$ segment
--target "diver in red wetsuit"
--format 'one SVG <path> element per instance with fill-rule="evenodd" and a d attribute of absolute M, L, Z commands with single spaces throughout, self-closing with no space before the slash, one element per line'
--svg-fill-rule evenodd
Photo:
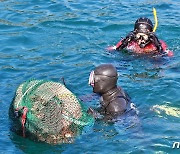
<path fill-rule="evenodd" d="M 132 31 L 124 38 L 114 46 L 108 48 L 108 50 L 120 50 L 125 48 L 134 52 L 134 53 L 143 54 L 147 54 L 164 55 L 173 56 L 173 52 L 167 49 L 167 46 L 165 42 L 161 40 L 158 39 L 158 38 L 153 31 L 153 25 L 151 20 L 147 18 L 143 17 L 140 18 L 136 20 L 134 27 L 134 30 Z"/>

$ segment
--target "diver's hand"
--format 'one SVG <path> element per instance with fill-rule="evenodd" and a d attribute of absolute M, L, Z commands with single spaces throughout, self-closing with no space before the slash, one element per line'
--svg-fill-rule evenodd
<path fill-rule="evenodd" d="M 109 46 L 106 50 L 108 51 L 112 51 L 116 50 L 116 46 Z"/>
<path fill-rule="evenodd" d="M 116 49 L 119 50 L 120 50 L 128 46 L 128 45 L 135 37 L 135 33 L 133 32 L 131 32 L 125 37 L 127 38 L 122 39 L 120 44 L 119 42 L 116 46 Z"/>
<path fill-rule="evenodd" d="M 96 119 L 100 118 L 101 116 L 99 112 L 95 110 L 90 107 L 87 112 L 87 113 L 91 115 Z"/>
<path fill-rule="evenodd" d="M 169 57 L 173 57 L 174 55 L 173 51 L 167 49 L 166 51 L 165 49 L 165 51 Z"/>
<path fill-rule="evenodd" d="M 158 40 L 158 39 L 154 32 L 150 32 L 148 33 L 149 35 L 149 39 L 154 43 L 156 43 L 154 42 Z"/>
<path fill-rule="evenodd" d="M 90 107 L 87 112 L 88 114 L 93 115 L 94 111 L 91 107 Z"/>

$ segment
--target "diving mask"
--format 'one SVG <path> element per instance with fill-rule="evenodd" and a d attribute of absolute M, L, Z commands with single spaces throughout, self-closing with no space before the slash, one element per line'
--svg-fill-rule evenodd
<path fill-rule="evenodd" d="M 147 34 L 143 33 L 137 33 L 135 36 L 135 40 L 136 38 L 137 42 L 141 48 L 144 48 L 149 42 L 149 36 Z"/>
<path fill-rule="evenodd" d="M 88 84 L 92 86 L 93 88 L 94 86 L 94 71 L 91 71 L 89 78 L 89 80 Z"/>

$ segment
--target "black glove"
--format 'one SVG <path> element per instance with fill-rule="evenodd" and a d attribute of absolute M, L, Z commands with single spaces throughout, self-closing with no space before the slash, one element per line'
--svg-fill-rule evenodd
<path fill-rule="evenodd" d="M 122 44 L 118 47 L 117 46 L 117 50 L 120 50 L 128 46 L 128 43 L 132 41 L 135 37 L 134 31 L 131 32 L 126 36 L 127 37 L 122 40 Z"/>

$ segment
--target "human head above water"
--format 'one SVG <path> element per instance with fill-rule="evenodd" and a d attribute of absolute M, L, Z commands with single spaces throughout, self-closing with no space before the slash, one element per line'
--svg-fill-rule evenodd
<path fill-rule="evenodd" d="M 145 17 L 140 17 L 142 18 L 137 19 L 134 26 L 135 38 L 140 47 L 143 48 L 150 42 L 149 34 L 150 36 L 150 34 L 153 30 L 153 25 L 151 20 Z"/>
<path fill-rule="evenodd" d="M 89 77 L 89 83 L 93 88 L 93 92 L 96 93 L 103 94 L 112 89 L 116 87 L 117 83 L 117 81 L 118 77 L 116 68 L 111 64 L 102 64 L 97 67 L 96 67 L 94 71 L 92 71 Z"/>
<path fill-rule="evenodd" d="M 153 26 L 152 21 L 148 18 L 144 17 L 140 17 L 140 18 L 136 20 L 134 27 L 134 31 L 138 32 L 139 33 L 146 33 L 154 31 L 153 30 Z"/>

